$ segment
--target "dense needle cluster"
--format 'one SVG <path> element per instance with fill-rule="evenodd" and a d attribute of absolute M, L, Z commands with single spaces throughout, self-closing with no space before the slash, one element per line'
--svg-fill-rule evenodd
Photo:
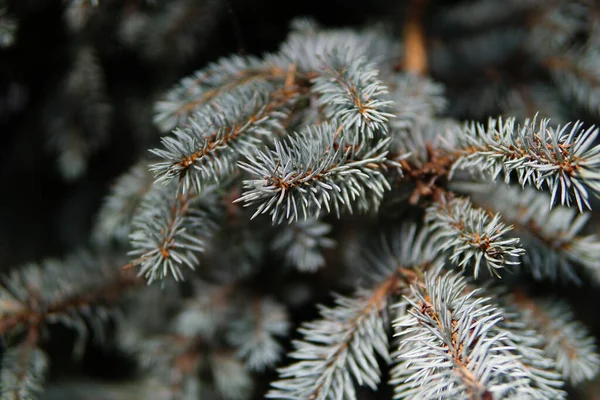
<path fill-rule="evenodd" d="M 43 397 L 44 378 L 52 361 L 42 346 L 54 323 L 70 326 L 79 333 L 74 352 L 81 356 L 89 335 L 122 350 L 137 366 L 130 382 L 106 391 L 133 399 L 249 399 L 258 395 L 273 399 L 314 400 L 392 397 L 396 399 L 564 399 L 598 377 L 600 362 L 595 339 L 561 296 L 563 285 L 600 284 L 600 241 L 593 229 L 600 188 L 600 146 L 595 122 L 600 115 L 599 9 L 590 2 L 508 2 L 500 14 L 494 1 L 481 0 L 431 13 L 448 32 L 462 31 L 456 42 L 424 51 L 422 2 L 409 2 L 403 41 L 381 27 L 358 29 L 325 29 L 309 19 L 296 19 L 286 40 L 274 51 L 260 56 L 228 55 L 181 79 L 154 104 L 153 123 L 163 136 L 116 182 L 98 214 L 89 248 L 70 258 L 28 265 L 4 276 L 0 290 L 0 332 L 6 338 L 0 372 L 2 400 Z M 544 68 L 546 82 L 482 87 L 467 112 L 483 118 L 465 120 L 456 93 L 461 73 L 452 71 L 458 49 L 468 49 L 464 70 L 476 71 L 505 61 L 519 44 L 528 55 L 529 70 Z M 69 83 L 87 68 L 99 77 L 67 89 L 96 105 L 80 112 L 92 119 L 110 116 L 93 53 L 82 48 Z M 54 147 L 81 163 L 75 170 L 62 171 L 71 178 L 84 173 L 85 155 L 101 145 L 106 126 L 88 126 L 83 131 L 57 137 Z M 518 17 L 531 28 L 494 32 L 470 38 L 463 32 L 478 27 L 464 15 L 474 15 L 498 28 Z M 165 20 L 199 14 L 200 2 L 179 1 L 167 10 Z M 547 113 L 558 108 L 559 97 L 586 111 L 580 118 Z M 8 45 L 9 21 L 0 7 L 0 46 Z M 103 7 L 99 2 L 71 1 L 71 13 Z M 199 27 L 191 25 L 178 34 L 197 36 Z M 94 137 L 77 148 L 68 147 L 88 134 Z M 552 288 L 541 295 L 533 289 L 540 283 Z M 130 41 L 142 34 L 128 25 Z M 181 58 L 194 51 L 180 43 Z M 487 74 L 499 78 L 504 73 L 489 67 Z M 583 9 L 597 13 L 592 25 Z M 202 6 L 215 11 L 219 7 L 207 0 Z M 501 106 L 493 114 L 490 103 Z"/>

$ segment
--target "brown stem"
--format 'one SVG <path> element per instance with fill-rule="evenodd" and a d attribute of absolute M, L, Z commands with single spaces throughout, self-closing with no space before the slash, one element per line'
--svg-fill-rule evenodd
<path fill-rule="evenodd" d="M 404 28 L 404 67 L 405 71 L 417 74 L 422 76 L 426 75 L 428 69 L 428 65 L 425 35 L 423 25 L 423 16 L 427 0 L 410 0 L 407 13 L 407 19 Z"/>
<path fill-rule="evenodd" d="M 159 249 L 162 257 L 165 259 L 169 259 L 171 250 L 176 247 L 173 240 L 173 236 L 178 215 L 184 216 L 187 212 L 189 203 L 195 194 L 194 192 L 189 192 L 186 194 L 181 194 L 183 181 L 180 181 L 178 190 L 177 191 L 178 194 L 174 203 L 171 207 L 170 214 L 170 221 L 168 227 L 162 231 L 163 239 Z M 143 255 L 121 267 L 122 270 L 126 270 L 143 263 L 154 255 Z"/>
<path fill-rule="evenodd" d="M 187 156 L 180 161 L 173 164 L 173 166 L 177 166 L 182 169 L 177 173 L 182 177 L 194 163 L 200 159 L 209 156 L 227 144 L 231 141 L 236 139 L 246 131 L 248 124 L 252 125 L 261 120 L 266 115 L 279 109 L 283 106 L 297 94 L 301 92 L 299 87 L 292 84 L 290 88 L 286 87 L 271 94 L 271 99 L 268 104 L 249 117 L 247 121 L 242 121 L 232 128 L 230 132 L 223 138 L 219 139 L 220 133 L 217 131 L 206 137 L 207 145 L 201 148 L 192 154 Z"/>
<path fill-rule="evenodd" d="M 459 322 L 452 317 L 452 324 L 453 328 L 451 346 L 446 347 L 447 352 L 454 362 L 454 369 L 456 373 L 464 383 L 467 389 L 468 398 L 473 400 L 478 399 L 492 399 L 491 394 L 485 387 L 485 386 L 468 367 L 470 361 L 468 355 L 464 355 L 464 344 L 460 341 L 455 328 Z M 435 309 L 429 296 L 426 296 L 421 305 L 421 312 L 430 316 L 437 326 L 438 330 L 442 333 L 445 329 L 441 321 L 438 316 L 439 311 Z M 478 393 L 483 393 L 483 397 L 478 396 L 474 393 L 472 388 L 476 388 Z"/>
<path fill-rule="evenodd" d="M 418 284 L 420 277 L 416 270 L 399 266 L 393 273 L 375 287 L 360 313 L 345 324 L 353 328 L 350 333 L 329 358 L 325 370 L 334 366 L 339 358 L 348 348 L 354 337 L 359 331 L 358 327 L 361 323 L 361 319 L 366 318 L 374 310 L 381 312 L 386 306 L 391 295 L 397 294 L 403 290 L 407 290 L 413 284 Z M 323 388 L 323 383 L 314 390 L 309 399 L 316 399 Z M 424 270 L 430 266 L 428 263 L 421 266 Z"/>
<path fill-rule="evenodd" d="M 51 315 L 66 313 L 70 310 L 75 310 L 81 307 L 104 301 L 113 302 L 120 298 L 121 294 L 125 291 L 139 284 L 142 281 L 133 274 L 122 272 L 118 278 L 97 289 L 72 295 L 49 304 L 43 309 L 39 306 L 34 308 L 30 307 L 24 309 L 17 313 L 4 316 L 0 319 L 0 334 L 4 335 L 15 329 L 18 325 L 24 325 L 28 330 L 28 338 L 37 338 L 37 328 Z"/>
<path fill-rule="evenodd" d="M 403 177 L 401 180 L 411 180 L 416 186 L 409 198 L 410 205 L 416 205 L 423 199 L 431 199 L 437 201 L 448 193 L 444 186 L 452 165 L 458 159 L 458 154 L 443 152 L 427 143 L 427 161 L 423 162 L 416 162 L 409 159 L 399 160 L 402 167 Z M 390 159 L 394 159 L 398 155 L 391 155 Z"/>
<path fill-rule="evenodd" d="M 285 85 L 286 89 L 293 86 L 292 83 L 301 86 L 306 86 L 310 80 L 316 75 L 312 72 L 300 74 L 296 72 L 296 64 L 291 64 L 288 70 L 278 67 L 273 67 L 265 69 L 252 69 L 241 71 L 238 75 L 232 76 L 228 82 L 221 86 L 203 92 L 200 97 L 193 99 L 179 107 L 174 113 L 179 116 L 188 114 L 201 104 L 206 103 L 222 93 L 230 91 L 237 87 L 254 81 L 263 79 L 267 81 L 282 81 Z M 203 79 L 198 79 L 191 83 L 188 92 L 203 83 Z"/>

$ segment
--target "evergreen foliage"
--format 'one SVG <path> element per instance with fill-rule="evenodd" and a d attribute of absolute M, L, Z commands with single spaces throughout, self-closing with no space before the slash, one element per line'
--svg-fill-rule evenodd
<path fill-rule="evenodd" d="M 78 363 L 93 347 L 114 350 L 132 363 L 128 375 L 114 385 L 95 386 L 112 399 L 369 399 L 567 399 L 586 392 L 600 371 L 595 327 L 580 321 L 583 313 L 569 302 L 567 288 L 597 288 L 600 283 L 600 242 L 596 233 L 600 192 L 600 74 L 600 9 L 593 1 L 463 1 L 457 5 L 413 0 L 395 8 L 383 1 L 403 27 L 400 36 L 388 24 L 329 29 L 308 18 L 295 18 L 285 41 L 263 55 L 231 54 L 211 61 L 184 76 L 176 65 L 193 61 L 222 12 L 233 3 L 209 0 L 141 1 L 66 1 L 62 8 L 74 51 L 42 114 L 62 179 L 71 183 L 84 178 L 97 157 L 105 158 L 117 120 L 138 110 L 139 146 L 128 170 L 114 181 L 96 215 L 89 240 L 63 257 L 51 257 L 8 270 L 0 280 L 0 332 L 3 338 L 0 368 L 0 399 L 86 398 L 75 383 L 55 386 L 53 339 L 66 330 L 73 334 L 72 358 Z M 177 73 L 178 82 L 133 105 L 116 97 L 102 58 L 115 49 L 128 47 L 138 59 Z M 12 46 L 19 22 L 0 0 L 0 48 Z M 114 29 L 108 50 L 92 40 L 106 23 Z M 427 40 L 427 36 L 448 37 L 446 41 Z M 510 61 L 522 57 L 522 69 Z"/>

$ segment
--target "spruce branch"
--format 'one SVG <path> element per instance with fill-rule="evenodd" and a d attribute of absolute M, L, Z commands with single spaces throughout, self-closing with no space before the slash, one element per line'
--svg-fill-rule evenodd
<path fill-rule="evenodd" d="M 310 79 L 314 78 L 318 75 L 317 71 L 323 71 L 323 66 L 329 65 L 342 54 L 348 54 L 351 60 L 369 60 L 376 63 L 379 68 L 387 68 L 391 73 L 391 65 L 382 61 L 394 60 L 398 51 L 394 42 L 380 31 L 374 30 L 366 30 L 358 31 L 351 29 L 321 29 L 312 21 L 304 21 L 296 24 L 296 29 L 292 31 L 277 53 L 268 58 L 274 65 L 296 65 L 298 72 L 303 73 Z"/>
<path fill-rule="evenodd" d="M 517 246 L 520 240 L 507 236 L 513 227 L 502 223 L 500 214 L 490 215 L 486 210 L 474 207 L 468 198 L 459 198 L 447 199 L 443 197 L 427 209 L 425 220 L 429 223 L 435 239 L 442 251 L 447 251 L 451 254 L 449 260 L 463 269 L 471 265 L 474 270 L 474 276 L 477 280 L 482 261 L 492 275 L 499 276 L 498 270 L 519 264 L 518 257 L 523 254 L 524 250 Z"/>
<path fill-rule="evenodd" d="M 260 226 L 260 222 L 250 221 L 246 212 L 244 220 L 225 226 L 214 237 L 208 250 L 205 254 L 206 264 L 211 266 L 207 272 L 211 278 L 220 282 L 230 282 L 250 277 L 259 271 L 268 251 L 268 237 L 263 229 L 268 228 L 269 224 Z"/>
<path fill-rule="evenodd" d="M 161 59 L 168 60 L 171 65 L 185 62 L 193 58 L 199 48 L 206 46 L 211 33 L 218 24 L 219 19 L 225 7 L 223 2 L 212 0 L 184 0 L 164 2 L 157 2 L 153 0 L 143 0 L 158 11 L 151 14 L 152 16 L 145 21 L 146 27 L 138 28 L 137 36 L 131 34 L 130 45 L 135 46 L 142 55 L 146 57 L 147 61 L 156 62 Z"/>
<path fill-rule="evenodd" d="M 133 249 L 127 254 L 137 256 L 127 267 L 140 265 L 139 276 L 145 276 L 149 284 L 155 280 L 164 278 L 170 275 L 176 280 L 184 279 L 181 266 L 186 266 L 191 269 L 195 269 L 199 262 L 197 255 L 205 251 L 207 239 L 217 230 L 218 226 L 214 220 L 215 216 L 219 214 L 217 203 L 213 193 L 215 189 L 206 190 L 200 195 L 189 192 L 185 194 L 173 194 L 178 192 L 176 182 L 166 186 L 156 184 L 144 197 L 133 219 L 130 239 Z"/>
<path fill-rule="evenodd" d="M 376 133 L 386 134 L 388 130 L 387 120 L 395 116 L 388 112 L 392 102 L 384 97 L 388 92 L 382 81 L 377 78 L 378 72 L 375 64 L 369 62 L 364 58 L 357 58 L 357 54 L 341 49 L 328 56 L 325 65 L 313 81 L 314 85 L 310 90 L 319 96 L 318 104 L 324 108 L 325 117 L 330 120 L 334 118 L 339 120 L 347 134 L 348 144 L 361 145 L 373 138 Z"/>
<path fill-rule="evenodd" d="M 428 240 L 426 231 L 417 232 L 415 225 L 409 225 L 392 235 L 390 239 L 381 241 L 383 252 L 377 251 L 365 260 L 371 272 L 368 276 L 370 281 L 375 281 L 371 289 L 359 289 L 353 297 L 336 295 L 334 307 L 320 306 L 321 319 L 303 324 L 299 331 L 305 338 L 293 342 L 295 350 L 288 356 L 298 361 L 279 370 L 280 380 L 272 383 L 273 388 L 266 396 L 270 398 L 287 399 L 356 399 L 354 383 L 376 390 L 382 376 L 377 358 L 381 357 L 386 363 L 390 363 L 387 329 L 388 307 L 394 298 L 406 290 L 425 271 L 435 271 L 442 267 Z"/>
<path fill-rule="evenodd" d="M 156 399 L 176 399 L 199 398 L 203 386 L 199 376 L 199 371 L 206 356 L 203 342 L 193 337 L 187 337 L 174 334 L 162 336 L 155 336 L 144 340 L 137 344 L 141 354 L 139 361 L 141 371 L 145 376 L 143 398 Z"/>
<path fill-rule="evenodd" d="M 533 82 L 521 85 L 506 95 L 506 99 L 502 103 L 502 108 L 505 114 L 513 116 L 518 120 L 523 120 L 534 117 L 536 114 L 546 116 L 552 116 L 551 122 L 554 126 L 559 125 L 564 125 L 570 121 L 569 110 L 565 108 L 560 94 L 557 88 L 548 85 L 538 80 Z"/>
<path fill-rule="evenodd" d="M 128 236 L 130 232 L 132 220 L 137 207 L 146 193 L 152 188 L 152 184 L 154 180 L 152 175 L 148 169 L 148 160 L 142 159 L 135 164 L 124 174 L 117 179 L 112 186 L 111 193 L 107 195 L 96 217 L 96 222 L 92 232 L 92 236 L 97 244 L 106 245 L 112 240 L 122 243 L 128 243 Z"/>
<path fill-rule="evenodd" d="M 90 329 L 99 342 L 103 341 L 106 320 L 114 314 L 112 310 L 122 294 L 136 286 L 141 282 L 128 272 L 121 273 L 112 265 L 107 265 L 105 260 L 96 258 L 90 254 L 81 252 L 74 254 L 62 261 L 49 259 L 40 264 L 27 264 L 3 278 L 3 284 L 0 289 L 3 308 L 0 312 L 0 334 L 10 337 L 24 331 L 36 332 L 47 324 L 60 323 L 75 330 L 77 335 L 74 350 L 75 357 L 81 356 L 89 334 Z"/>
<path fill-rule="evenodd" d="M 390 140 L 382 140 L 369 149 L 363 147 L 362 151 L 354 152 L 346 140 L 347 134 L 342 125 L 335 123 L 329 123 L 314 127 L 309 127 L 303 132 L 275 142 L 274 149 L 268 152 L 258 151 L 247 155 L 247 161 L 238 163 L 239 167 L 256 179 L 244 180 L 245 191 L 236 202 L 244 202 L 245 207 L 258 203 L 258 207 L 252 218 L 260 214 L 270 214 L 273 222 L 279 224 L 285 220 L 290 223 L 301 218 L 305 220 L 317 217 L 323 207 L 329 212 L 333 209 L 338 217 L 343 209 L 353 213 L 353 202 L 359 211 L 371 211 L 376 210 L 384 194 L 390 187 L 381 170 L 387 153 L 385 149 Z"/>
<path fill-rule="evenodd" d="M 576 321 L 570 307 L 562 301 L 537 301 L 527 296 L 522 292 L 517 292 L 507 300 L 517 306 L 522 314 L 521 320 L 540 333 L 544 339 L 543 348 L 546 354 L 556 361 L 556 368 L 561 374 L 563 378 L 575 385 L 595 377 L 600 369 L 600 359 L 594 338 L 590 336 L 589 332 L 580 322 Z"/>
<path fill-rule="evenodd" d="M 562 57 L 556 56 L 545 59 L 543 63 L 550 71 L 554 81 L 563 94 L 567 97 L 576 101 L 583 107 L 596 115 L 600 115 L 600 74 L 598 71 L 597 65 L 600 60 L 600 52 L 595 48 L 580 54 L 570 54 Z"/>
<path fill-rule="evenodd" d="M 595 234 L 585 235 L 581 233 L 591 217 L 590 213 L 579 213 L 575 210 L 562 206 L 551 208 L 548 194 L 531 188 L 522 189 L 514 186 L 481 184 L 468 184 L 452 186 L 470 192 L 473 201 L 489 209 L 499 212 L 503 221 L 514 226 L 514 233 L 526 251 L 521 256 L 522 260 L 521 268 L 529 270 L 536 279 L 550 278 L 555 281 L 561 278 L 581 283 L 580 275 L 576 270 L 575 265 L 582 265 L 595 277 L 599 277 L 600 261 L 597 256 L 600 249 L 600 242 Z"/>
<path fill-rule="evenodd" d="M 600 25 L 591 0 L 564 2 L 471 0 L 455 7 L 425 0 L 409 0 L 404 8 L 404 43 L 396 43 L 383 30 L 323 29 L 310 20 L 294 21 L 291 34 L 278 50 L 260 57 L 228 55 L 183 79 L 154 105 L 154 122 L 163 133 L 150 161 L 141 161 L 117 182 L 99 214 L 93 236 L 102 251 L 121 250 L 123 236 L 128 235 L 130 263 L 121 268 L 86 253 L 65 261 L 47 260 L 38 265 L 27 265 L 0 279 L 0 334 L 7 342 L 0 365 L 0 398 L 39 397 L 48 360 L 40 348 L 50 325 L 58 322 L 78 332 L 75 352 L 81 354 L 90 331 L 99 340 L 114 320 L 121 349 L 140 363 L 135 385 L 117 383 L 120 395 L 148 400 L 213 398 L 243 400 L 258 396 L 286 350 L 290 350 L 266 396 L 275 399 L 354 399 L 381 389 L 386 379 L 396 399 L 565 399 L 570 389 L 598 376 L 600 359 L 595 341 L 564 303 L 539 302 L 508 286 L 529 282 L 526 276 L 484 280 L 505 274 L 503 270 L 531 271 L 534 277 L 581 282 L 579 267 L 600 279 L 600 240 L 587 232 L 593 195 L 600 197 L 598 128 L 570 119 L 584 108 L 597 118 Z M 124 88 L 114 57 L 124 51 L 151 73 L 157 61 L 162 65 L 159 85 L 186 67 L 181 60 L 206 61 L 213 54 L 196 54 L 197 38 L 220 21 L 215 12 L 228 7 L 236 29 L 235 8 L 218 0 L 64 1 L 77 60 L 62 90 L 76 103 L 74 121 L 51 109 L 60 134 L 52 145 L 66 154 L 64 166 L 81 171 L 88 157 L 104 143 L 109 113 L 101 69 L 89 42 L 101 49 L 112 99 L 135 106 L 113 108 L 120 126 L 133 127 L 135 132 L 152 131 L 134 112 L 146 108 L 156 75 L 145 73 L 144 87 Z M 23 108 L 23 95 L 31 85 L 15 82 L 9 74 L 9 89 L 0 98 L 10 114 Z M 512 118 L 462 125 L 457 118 L 486 118 L 510 107 L 517 108 Z M 346 288 L 315 308 L 319 315 L 306 321 L 307 307 L 319 301 L 325 289 Z M 0 0 L 0 50 L 6 33 L 5 0 Z M 142 293 L 129 289 L 161 279 Z M 114 318 L 116 302 L 123 303 L 123 318 Z M 128 150 L 115 141 L 115 159 Z M 539 32 L 557 30 L 545 44 Z M 300 326 L 293 337 L 289 331 L 293 320 Z M 430 69 L 440 84 L 424 76 Z M 404 53 L 404 71 L 396 64 Z M 518 124 L 520 117 L 537 115 Z"/>
<path fill-rule="evenodd" d="M 282 124 L 299 93 L 298 87 L 270 92 L 259 87 L 251 86 L 229 93 L 216 100 L 197 113 L 189 122 L 189 126 L 183 129 L 176 129 L 171 136 L 162 139 L 163 149 L 150 150 L 153 154 L 164 160 L 153 164 L 151 168 L 155 175 L 157 182 L 167 183 L 176 178 L 183 182 L 181 190 L 185 193 L 193 188 L 200 193 L 205 186 L 226 178 L 234 172 L 236 162 L 244 151 L 253 149 L 262 143 L 262 138 L 285 130 Z"/>
<path fill-rule="evenodd" d="M 250 312 L 246 312 L 243 317 L 232 321 L 227 337 L 229 342 L 238 349 L 237 354 L 240 359 L 244 360 L 246 368 L 252 371 L 261 372 L 275 365 L 280 359 L 284 349 L 278 339 L 288 334 L 289 326 L 288 316 L 285 307 L 270 298 L 255 298 L 249 304 Z"/>
<path fill-rule="evenodd" d="M 33 343 L 25 342 L 15 347 L 10 348 L 3 353 L 0 368 L 0 399 L 5 400 L 26 400 L 38 398 L 43 393 L 43 386 L 48 365 L 48 358 L 44 352 Z"/>
<path fill-rule="evenodd" d="M 396 162 L 401 166 L 402 176 L 397 180 L 396 185 L 404 185 L 408 182 L 414 184 L 414 189 L 409 198 L 409 203 L 416 206 L 421 199 L 432 199 L 437 202 L 442 197 L 448 195 L 446 187 L 451 168 L 456 159 L 455 155 L 448 153 L 447 148 L 454 148 L 453 139 L 460 128 L 458 124 L 451 120 L 429 120 L 409 130 L 400 130 L 393 135 L 394 140 L 391 145 L 393 153 L 389 157 L 392 162 Z"/>
<path fill-rule="evenodd" d="M 436 275 L 440 273 L 446 263 L 445 256 L 437 244 L 432 238 L 432 231 L 426 227 L 419 229 L 415 223 L 409 223 L 393 230 L 386 234 L 382 234 L 377 238 L 375 243 L 368 242 L 360 247 L 366 249 L 357 257 L 353 258 L 351 262 L 356 263 L 359 271 L 360 277 L 370 284 L 375 285 L 394 274 L 400 273 L 405 283 L 409 285 L 422 278 L 424 271 Z M 409 273 L 409 269 L 413 269 L 414 273 Z"/>
<path fill-rule="evenodd" d="M 251 398 L 254 383 L 248 371 L 244 368 L 244 364 L 234 356 L 236 355 L 231 352 L 222 351 L 220 352 L 214 352 L 211 356 L 212 376 L 213 374 L 215 388 L 220 395 L 225 399 L 236 400 L 245 400 Z"/>
<path fill-rule="evenodd" d="M 285 263 L 294 267 L 301 271 L 309 272 L 317 270 L 325 265 L 325 259 L 321 251 L 335 247 L 336 243 L 334 240 L 326 236 L 331 230 L 331 226 L 318 219 L 310 219 L 297 221 L 292 224 L 284 226 L 282 230 L 274 239 L 271 245 L 273 250 L 284 255 Z"/>
<path fill-rule="evenodd" d="M 473 123 L 467 126 L 457 138 L 460 156 L 454 165 L 451 174 L 456 170 L 462 168 L 490 173 L 494 180 L 503 171 L 505 180 L 508 184 L 512 172 L 516 173 L 519 184 L 532 185 L 539 189 L 546 185 L 552 193 L 551 205 L 556 199 L 560 204 L 570 206 L 574 199 L 580 211 L 590 207 L 588 196 L 588 189 L 596 196 L 600 195 L 600 175 L 598 171 L 600 164 L 600 146 L 594 146 L 595 139 L 598 134 L 598 128 L 592 127 L 583 130 L 581 121 L 555 128 L 549 127 L 549 119 L 535 120 L 526 120 L 523 125 L 517 124 L 514 118 L 509 118 L 505 121 L 490 119 L 487 128 L 483 125 Z"/>
<path fill-rule="evenodd" d="M 225 57 L 196 72 L 191 76 L 182 79 L 180 83 L 167 93 L 166 99 L 156 103 L 154 122 L 162 132 L 167 132 L 177 127 L 185 126 L 189 117 L 193 116 L 197 112 L 206 104 L 224 94 L 234 91 L 243 90 L 245 85 L 252 85 L 267 88 L 274 88 L 268 83 L 273 82 L 283 82 L 287 74 L 287 69 L 276 65 L 265 65 L 261 59 L 254 57 L 235 56 Z"/>
<path fill-rule="evenodd" d="M 150 389 L 143 398 L 183 398 L 197 399 L 205 394 L 226 399 L 249 399 L 252 393 L 253 383 L 249 372 L 233 351 L 223 347 L 221 343 L 211 342 L 211 338 L 195 335 L 183 335 L 175 333 L 170 333 L 145 339 L 139 344 L 140 362 L 146 377 L 144 387 Z"/>
<path fill-rule="evenodd" d="M 209 103 L 226 93 L 240 89 L 248 85 L 261 86 L 271 91 L 293 82 L 307 88 L 311 79 L 317 78 L 323 72 L 323 66 L 333 62 L 335 66 L 340 66 L 340 60 L 351 66 L 354 72 L 351 76 L 337 75 L 343 71 L 331 71 L 342 86 L 351 89 L 357 84 L 366 92 L 350 92 L 344 96 L 360 101 L 358 110 L 362 111 L 361 118 L 369 121 L 373 118 L 388 117 L 385 113 L 374 112 L 370 107 L 383 107 L 389 105 L 385 101 L 365 98 L 371 95 L 381 95 L 386 90 L 376 78 L 377 71 L 373 71 L 374 65 L 365 62 L 391 52 L 391 42 L 382 35 L 374 32 L 357 32 L 350 30 L 323 31 L 318 29 L 311 29 L 311 34 L 306 31 L 292 33 L 282 45 L 277 53 L 267 55 L 263 58 L 235 56 L 225 57 L 190 76 L 185 78 L 160 101 L 156 104 L 154 121 L 162 131 L 168 131 L 185 125 L 189 117 Z M 361 74 L 358 67 L 368 66 L 371 71 Z M 367 78 L 366 86 L 362 87 L 363 82 L 346 78 Z M 368 124 L 384 125 L 376 120 Z M 349 58 L 345 60 L 340 54 L 348 54 Z M 348 120 L 352 125 L 359 121 Z M 342 101 L 336 97 L 335 101 Z"/>
<path fill-rule="evenodd" d="M 390 97 L 393 102 L 391 106 L 391 112 L 395 117 L 389 120 L 390 129 L 392 135 L 401 133 L 407 130 L 418 129 L 420 126 L 429 122 L 436 116 L 440 114 L 446 109 L 447 101 L 444 95 L 444 87 L 439 83 L 433 81 L 427 77 L 423 77 L 413 74 L 396 74 L 389 87 Z M 414 135 L 415 140 L 420 135 Z"/>
<path fill-rule="evenodd" d="M 474 297 L 475 291 L 466 291 L 466 282 L 460 277 L 449 273 L 440 277 L 426 275 L 423 285 L 413 285 L 411 295 L 406 297 L 410 307 L 408 314 L 394 321 L 396 336 L 400 336 L 400 346 L 395 356 L 399 363 L 393 368 L 391 382 L 395 388 L 395 399 L 421 399 L 464 398 L 471 399 L 494 398 L 506 398 L 516 395 L 528 395 L 534 398 L 544 398 L 530 385 L 529 374 L 519 361 L 519 356 L 505 342 L 508 333 L 495 332 L 493 328 L 502 320 L 502 316 L 486 299 Z"/>
<path fill-rule="evenodd" d="M 197 293 L 194 297 L 185 301 L 183 305 L 183 309 L 178 313 L 174 320 L 174 330 L 179 334 L 186 337 L 213 337 L 218 336 L 223 329 L 223 327 L 228 325 L 231 321 L 240 317 L 235 314 L 237 304 L 232 301 L 234 294 L 240 291 L 240 286 L 235 284 L 221 285 L 210 284 L 195 280 L 197 281 L 193 281 Z M 246 306 L 242 310 L 247 311 Z"/>
<path fill-rule="evenodd" d="M 190 338 L 197 337 L 227 343 L 231 348 L 235 349 L 237 358 L 243 361 L 247 370 L 261 372 L 273 366 L 280 358 L 283 351 L 283 347 L 280 341 L 288 333 L 289 325 L 289 318 L 286 308 L 272 298 L 258 295 L 245 290 L 239 282 L 225 285 L 216 285 L 192 280 L 197 291 L 196 297 L 186 300 L 183 309 L 175 318 L 173 326 L 177 334 Z"/>
<path fill-rule="evenodd" d="M 507 346 L 514 349 L 514 353 L 519 355 L 517 359 L 521 366 L 528 374 L 530 384 L 536 392 L 536 396 L 545 399 L 565 399 L 567 395 L 563 388 L 565 384 L 560 373 L 556 369 L 556 362 L 544 350 L 544 344 L 546 340 L 541 332 L 531 328 L 530 324 L 523 317 L 522 311 L 516 303 L 507 301 L 512 294 L 507 292 L 506 288 L 484 288 L 484 296 L 495 299 L 496 303 L 495 307 L 504 318 L 492 327 L 492 331 L 506 335 L 504 341 Z"/>
<path fill-rule="evenodd" d="M 61 173 L 67 179 L 76 179 L 85 173 L 90 156 L 107 143 L 113 110 L 106 92 L 106 87 L 104 73 L 95 49 L 87 44 L 78 49 L 72 66 L 59 91 L 47 112 L 50 128 L 48 146 L 58 154 L 58 166 Z"/>
<path fill-rule="evenodd" d="M 365 385 L 376 391 L 381 373 L 377 359 L 378 355 L 389 362 L 388 343 L 384 317 L 381 313 L 385 310 L 388 296 L 398 289 L 398 277 L 393 275 L 371 291 L 359 291 L 354 299 L 336 295 L 336 306 L 332 308 L 321 307 L 320 312 L 323 319 L 305 324 L 298 330 L 306 338 L 302 341 L 293 341 L 295 349 L 289 356 L 300 361 L 279 370 L 281 380 L 272 383 L 273 389 L 267 394 L 267 398 L 290 399 L 332 399 L 337 398 L 356 399 L 353 379 L 360 385 Z"/>

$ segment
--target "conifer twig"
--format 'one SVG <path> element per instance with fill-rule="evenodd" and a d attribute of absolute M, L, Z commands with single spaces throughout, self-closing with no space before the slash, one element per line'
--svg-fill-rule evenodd
<path fill-rule="evenodd" d="M 569 381 L 574 385 L 590 379 L 597 374 L 600 369 L 600 358 L 597 353 L 595 341 L 589 334 L 587 330 L 582 324 L 575 320 L 572 312 L 564 302 L 556 301 L 536 301 L 521 291 L 517 291 L 508 299 L 520 308 L 523 313 L 523 320 L 534 329 L 542 334 L 544 339 L 545 353 L 556 360 L 556 368 L 562 375 L 564 379 Z"/>
<path fill-rule="evenodd" d="M 117 279 L 100 286 L 94 290 L 87 290 L 80 293 L 76 293 L 48 304 L 41 305 L 37 299 L 33 298 L 29 305 L 14 313 L 2 315 L 0 318 L 0 335 L 5 335 L 11 332 L 19 326 L 25 326 L 29 329 L 37 327 L 48 319 L 54 315 L 69 313 L 83 307 L 87 307 L 96 303 L 106 301 L 113 302 L 119 299 L 123 292 L 142 283 L 143 281 L 130 272 L 123 272 L 119 274 Z"/>

